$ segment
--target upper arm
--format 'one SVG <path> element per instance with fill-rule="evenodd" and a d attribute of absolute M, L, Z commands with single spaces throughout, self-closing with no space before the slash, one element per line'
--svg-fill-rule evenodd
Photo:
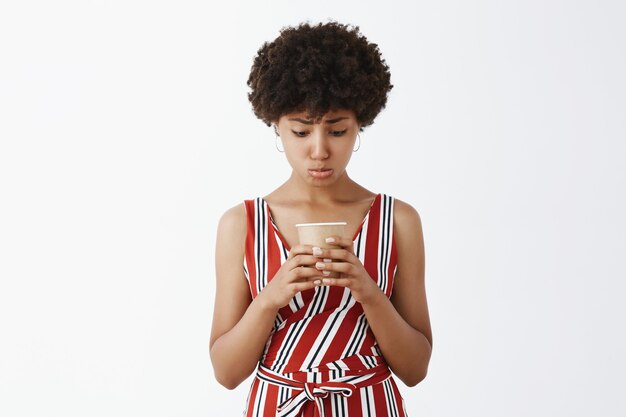
<path fill-rule="evenodd" d="M 397 267 L 391 301 L 401 316 L 413 327 L 422 333 L 428 340 L 432 348 L 432 335 L 425 288 L 425 251 L 421 219 L 417 211 L 410 205 L 395 198 L 394 211 L 394 233 L 397 251 Z"/>
<path fill-rule="evenodd" d="M 216 285 L 215 299 L 210 341 L 211 348 L 215 340 L 235 326 L 244 314 L 252 300 L 248 284 L 244 272 L 244 253 L 246 233 L 247 228 L 245 207 L 243 202 L 225 212 L 218 223 L 215 252 L 215 263 Z"/>

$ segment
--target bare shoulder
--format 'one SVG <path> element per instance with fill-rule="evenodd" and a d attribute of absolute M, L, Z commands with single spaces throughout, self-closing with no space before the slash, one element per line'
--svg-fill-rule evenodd
<path fill-rule="evenodd" d="M 247 220 L 245 204 L 243 202 L 230 208 L 223 213 L 221 217 L 217 228 L 216 245 L 215 249 L 217 276 L 218 282 L 223 278 L 227 276 L 231 277 L 235 274 L 240 275 L 241 260 L 244 256 L 246 235 L 247 231 Z"/>
<path fill-rule="evenodd" d="M 410 204 L 395 198 L 394 207 L 394 237 L 396 244 L 398 257 L 396 283 L 395 287 L 402 287 L 409 281 L 420 282 L 424 282 L 425 257 L 424 240 L 423 235 L 421 218 L 417 210 Z"/>
<path fill-rule="evenodd" d="M 404 232 L 413 233 L 418 231 L 421 235 L 422 227 L 421 216 L 415 208 L 408 203 L 394 197 L 394 223 L 397 225 L 402 225 L 402 227 L 396 227 L 395 232 L 402 235 Z"/>
<path fill-rule="evenodd" d="M 245 240 L 247 224 L 245 203 L 242 202 L 230 208 L 223 213 L 219 221 L 218 228 L 218 238 L 227 236 L 231 239 L 238 241 Z"/>
<path fill-rule="evenodd" d="M 245 221 L 246 217 L 246 212 L 245 203 L 242 202 L 226 210 L 222 215 L 220 219 L 220 223 L 224 223 L 226 225 L 234 225 L 243 221 Z"/>
<path fill-rule="evenodd" d="M 398 275 L 397 283 L 402 286 L 405 280 L 412 280 L 423 281 L 424 269 L 424 259 L 425 255 L 421 216 L 413 206 L 399 199 L 395 199 L 394 208 L 394 237 L 396 244 L 398 255 Z"/>

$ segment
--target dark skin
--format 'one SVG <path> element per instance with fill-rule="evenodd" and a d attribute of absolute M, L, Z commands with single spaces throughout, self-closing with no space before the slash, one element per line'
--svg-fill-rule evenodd
<path fill-rule="evenodd" d="M 327 113 L 320 121 L 307 120 L 305 112 L 283 115 L 276 123 L 289 162 L 293 169 L 291 178 L 265 198 L 272 211 L 272 216 L 291 250 L 286 261 L 265 288 L 252 300 L 241 266 L 246 230 L 245 210 L 242 204 L 234 207 L 225 213 L 219 223 L 216 250 L 216 264 L 217 290 L 210 342 L 210 353 L 217 381 L 229 389 L 235 388 L 254 371 L 270 333 L 276 313 L 298 292 L 320 285 L 331 285 L 349 288 L 355 300 L 361 303 L 370 327 L 391 370 L 408 386 L 414 386 L 426 376 L 432 348 L 432 336 L 424 283 L 424 243 L 420 216 L 412 206 L 396 198 L 394 209 L 394 235 L 398 256 L 398 261 L 392 297 L 388 299 L 370 276 L 354 253 L 352 239 L 334 235 L 334 249 L 321 249 L 306 245 L 295 245 L 297 234 L 294 223 L 344 220 L 348 222 L 347 235 L 353 236 L 376 195 L 349 178 L 346 171 L 359 128 L 355 114 L 347 109 Z M 314 178 L 307 170 L 324 166 L 334 171 L 327 179 Z M 341 278 L 326 278 L 324 271 L 341 272 Z"/>

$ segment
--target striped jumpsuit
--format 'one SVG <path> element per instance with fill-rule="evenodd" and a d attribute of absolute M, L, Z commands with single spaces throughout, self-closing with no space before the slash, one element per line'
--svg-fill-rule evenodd
<path fill-rule="evenodd" d="M 249 391 L 243 416 L 248 417 L 345 417 L 406 417 L 404 401 L 377 344 L 360 304 L 353 299 L 348 288 L 329 286 L 320 286 L 296 294 L 288 304 L 279 310 L 259 363 L 256 374 Z M 259 293 L 287 259 L 290 249 L 272 218 L 269 206 L 262 197 L 245 201 L 247 220 L 247 233 L 245 245 L 244 270 L 253 299 Z M 355 254 L 387 297 L 391 296 L 397 260 L 396 246 L 393 236 L 393 197 L 378 193 L 353 239 Z"/>

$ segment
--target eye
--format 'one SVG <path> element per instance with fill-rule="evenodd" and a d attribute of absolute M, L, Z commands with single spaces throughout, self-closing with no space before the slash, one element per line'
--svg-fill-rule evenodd
<path fill-rule="evenodd" d="M 304 131 L 296 131 L 292 130 L 293 134 L 298 137 L 304 137 L 306 136 L 308 132 Z"/>
<path fill-rule="evenodd" d="M 347 129 L 343 129 L 345 130 L 337 131 L 331 131 L 330 133 L 334 136 L 340 136 L 344 135 L 347 131 Z"/>

